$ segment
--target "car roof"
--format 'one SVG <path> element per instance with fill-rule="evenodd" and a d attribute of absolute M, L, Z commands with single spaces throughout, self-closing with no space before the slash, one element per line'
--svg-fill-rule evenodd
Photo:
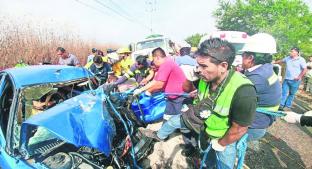
<path fill-rule="evenodd" d="M 8 73 L 14 82 L 15 88 L 20 88 L 26 86 L 38 84 L 49 83 L 65 82 L 68 81 L 76 80 L 93 76 L 91 72 L 90 72 L 86 69 L 82 67 L 67 66 L 57 65 L 38 65 L 34 66 L 28 66 L 20 68 L 12 68 L 1 71 L 1 72 L 5 72 Z"/>

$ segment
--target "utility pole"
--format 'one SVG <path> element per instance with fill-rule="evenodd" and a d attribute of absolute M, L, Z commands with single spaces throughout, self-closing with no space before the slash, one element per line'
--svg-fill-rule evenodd
<path fill-rule="evenodd" d="M 146 3 L 147 7 L 146 11 L 149 12 L 150 12 L 150 31 L 152 35 L 153 33 L 153 12 L 157 11 L 156 10 L 156 0 L 147 0 Z"/>

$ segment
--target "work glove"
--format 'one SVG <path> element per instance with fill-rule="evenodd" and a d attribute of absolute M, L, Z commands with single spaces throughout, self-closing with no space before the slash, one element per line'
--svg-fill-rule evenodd
<path fill-rule="evenodd" d="M 302 115 L 303 114 L 298 114 L 294 112 L 289 111 L 284 113 L 286 113 L 286 116 L 282 117 L 282 119 L 289 123 L 300 123 L 300 119 Z"/>
<path fill-rule="evenodd" d="M 216 151 L 220 151 L 221 152 L 225 150 L 226 148 L 226 146 L 223 146 L 218 143 L 219 140 L 217 139 L 212 139 L 211 142 L 212 148 Z"/>
<path fill-rule="evenodd" d="M 141 89 L 135 89 L 133 92 L 133 96 L 136 96 L 142 93 L 144 91 Z M 147 91 L 145 91 L 145 95 L 150 96 L 151 96 L 151 93 Z"/>
<path fill-rule="evenodd" d="M 143 92 L 141 89 L 136 89 L 133 91 L 133 95 L 136 96 Z"/>

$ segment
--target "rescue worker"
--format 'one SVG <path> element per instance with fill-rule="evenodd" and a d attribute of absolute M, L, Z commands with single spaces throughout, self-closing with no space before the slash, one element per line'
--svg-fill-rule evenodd
<path fill-rule="evenodd" d="M 235 49 L 231 44 L 218 38 L 214 38 L 202 42 L 196 54 L 196 60 L 198 64 L 198 70 L 201 78 L 200 79 L 198 90 L 198 99 L 195 106 L 189 104 L 186 111 L 182 112 L 182 115 L 178 115 L 173 117 L 166 122 L 157 133 L 156 137 L 159 139 L 164 139 L 176 129 L 189 129 L 201 135 L 201 141 L 203 149 L 209 142 L 213 148 L 209 151 L 206 163 L 209 168 L 214 168 L 217 164 L 217 168 L 226 168 L 233 169 L 236 157 L 236 143 L 247 133 L 248 127 L 252 122 L 255 113 L 257 100 L 256 91 L 251 81 L 242 74 L 231 69 L 231 65 L 235 57 Z"/>
<path fill-rule="evenodd" d="M 270 35 L 266 33 L 259 33 L 250 37 L 247 42 L 242 49 L 242 66 L 244 70 L 244 73 L 251 81 L 255 86 L 257 93 L 258 100 L 257 101 L 257 108 L 273 112 L 278 111 L 281 95 L 281 86 L 278 77 L 275 73 L 273 69 L 272 58 L 272 54 L 276 53 L 276 42 L 274 38 Z M 255 118 L 252 124 L 248 130 L 248 140 L 250 141 L 259 139 L 264 136 L 268 127 L 275 121 L 275 117 L 270 115 L 261 113 L 256 111 Z"/>
<path fill-rule="evenodd" d="M 15 64 L 15 68 L 19 68 L 28 66 L 29 65 L 25 63 L 23 59 L 20 59 L 16 65 Z"/>
<path fill-rule="evenodd" d="M 131 66 L 130 70 L 117 80 L 114 84 L 117 85 L 124 83 L 126 80 L 132 77 L 134 77 L 137 83 L 141 84 L 139 85 L 144 85 L 151 80 L 154 76 L 154 71 L 150 68 L 150 64 L 147 60 L 147 56 L 140 55 L 136 57 L 136 62 L 135 64 Z"/>
<path fill-rule="evenodd" d="M 91 53 L 88 57 L 87 55 L 87 59 L 86 63 L 92 62 L 94 57 L 97 53 L 98 50 L 96 48 L 92 48 L 91 51 Z"/>
<path fill-rule="evenodd" d="M 96 55 L 93 59 L 93 63 L 90 67 L 90 71 L 98 78 L 99 84 L 100 85 L 104 84 L 107 81 L 108 77 L 108 72 L 112 71 L 110 65 L 106 62 L 103 61 L 102 56 L 98 55 Z"/>
<path fill-rule="evenodd" d="M 103 62 L 107 62 L 108 64 L 108 59 L 107 54 L 105 57 L 104 54 L 101 50 L 97 50 L 96 54 L 94 55 L 98 55 L 102 57 Z M 83 66 L 87 69 L 90 69 L 90 67 L 93 63 L 93 59 L 91 61 L 87 62 L 85 66 Z M 91 57 L 93 58 L 95 57 Z"/>
<path fill-rule="evenodd" d="M 111 53 L 107 55 L 108 59 L 108 63 L 111 65 L 114 76 L 121 76 L 122 72 L 120 71 L 122 71 L 120 61 L 121 63 L 121 60 L 119 56 L 116 52 L 112 52 L 114 53 Z"/>
<path fill-rule="evenodd" d="M 130 55 L 131 53 L 131 52 L 128 47 L 125 47 L 118 49 L 117 52 L 121 60 L 120 63 L 121 69 L 121 73 L 123 74 L 129 71 L 131 66 L 133 65 L 133 61 Z"/>

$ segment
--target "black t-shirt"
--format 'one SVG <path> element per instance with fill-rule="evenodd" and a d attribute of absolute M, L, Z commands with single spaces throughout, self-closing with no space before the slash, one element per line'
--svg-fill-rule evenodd
<path fill-rule="evenodd" d="M 230 122 L 234 121 L 235 122 L 241 126 L 245 127 L 251 125 L 254 118 L 255 113 L 257 105 L 257 100 L 256 91 L 254 87 L 250 85 L 244 85 L 237 89 L 236 93 L 235 93 L 231 104 L 230 115 L 229 113 Z"/>

